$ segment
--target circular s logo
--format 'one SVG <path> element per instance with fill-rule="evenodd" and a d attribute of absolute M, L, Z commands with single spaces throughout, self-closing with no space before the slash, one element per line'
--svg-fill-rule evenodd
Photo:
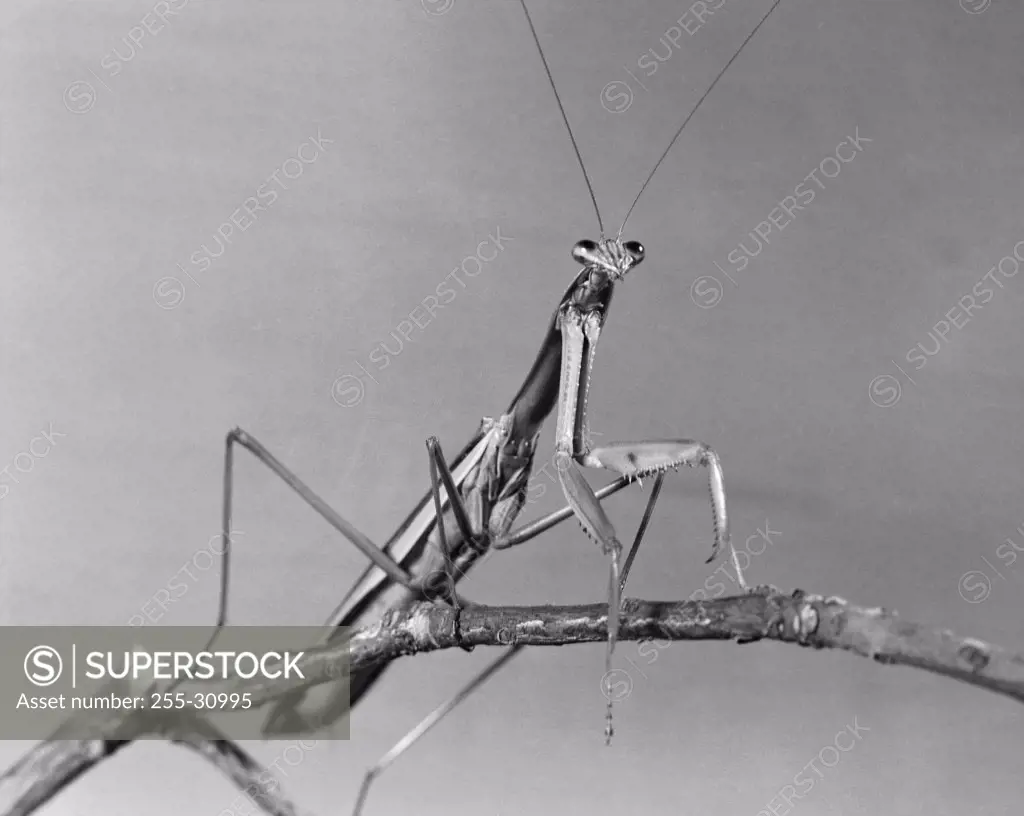
<path fill-rule="evenodd" d="M 981 603 L 989 597 L 991 590 L 991 581 L 985 573 L 977 570 L 972 570 L 963 574 L 958 583 L 958 588 L 960 596 L 969 603 Z"/>
<path fill-rule="evenodd" d="M 337 378 L 332 385 L 332 398 L 339 406 L 349 408 L 357 405 L 362 402 L 365 394 L 365 389 L 360 378 L 350 374 L 346 374 Z"/>
<path fill-rule="evenodd" d="M 706 309 L 714 308 L 724 297 L 724 287 L 714 276 L 704 275 L 695 279 L 691 285 L 690 291 L 691 299 L 699 308 Z"/>
<path fill-rule="evenodd" d="M 602 90 L 600 96 L 602 105 L 608 112 L 621 113 L 627 111 L 632 104 L 635 96 L 627 82 L 617 80 L 608 83 Z"/>
<path fill-rule="evenodd" d="M 94 87 L 87 82 L 79 80 L 67 85 L 63 95 L 63 99 L 66 109 L 73 114 L 78 115 L 88 113 L 94 106 L 97 94 Z"/>
<path fill-rule="evenodd" d="M 991 4 L 991 0 L 960 0 L 960 5 L 963 10 L 969 14 L 975 15 L 983 13 Z"/>
<path fill-rule="evenodd" d="M 24 662 L 25 675 L 30 682 L 39 687 L 50 686 L 60 678 L 63 668 L 62 660 L 57 650 L 52 647 L 44 645 L 39 645 L 31 649 L 26 655 Z"/>
<path fill-rule="evenodd" d="M 875 377 L 869 384 L 869 397 L 872 403 L 879 407 L 887 408 L 895 405 L 901 397 L 901 386 L 899 382 L 893 375 L 884 374 Z"/>
<path fill-rule="evenodd" d="M 602 675 L 601 686 L 602 694 L 611 702 L 618 702 L 627 698 L 633 690 L 633 681 L 631 676 L 627 671 L 620 669 L 614 669 Z"/>

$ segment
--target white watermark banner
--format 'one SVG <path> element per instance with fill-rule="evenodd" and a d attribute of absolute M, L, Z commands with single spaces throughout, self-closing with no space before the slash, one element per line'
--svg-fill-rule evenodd
<path fill-rule="evenodd" d="M 0 628 L 0 651 L 11 658 L 0 663 L 0 739 L 47 739 L 58 726 L 66 739 L 90 739 L 104 737 L 97 729 L 103 716 L 90 716 L 108 711 L 159 720 L 161 728 L 138 729 L 140 737 L 159 738 L 178 722 L 187 723 L 198 715 L 211 719 L 230 739 L 260 739 L 270 705 L 263 694 L 258 706 L 243 680 L 264 687 L 278 680 L 293 684 L 314 679 L 300 663 L 305 654 L 323 643 L 324 627 L 233 626 L 224 628 L 212 644 L 210 626 L 121 627 L 113 626 L 13 626 Z M 331 665 L 333 682 L 348 684 L 347 666 Z M 331 733 L 331 739 L 348 739 L 348 717 Z"/>

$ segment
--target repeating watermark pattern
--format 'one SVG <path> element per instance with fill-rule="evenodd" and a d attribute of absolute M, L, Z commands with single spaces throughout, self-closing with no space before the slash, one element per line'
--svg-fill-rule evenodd
<path fill-rule="evenodd" d="M 982 570 L 969 570 L 962 575 L 958 582 L 958 590 L 961 597 L 969 603 L 976 604 L 987 600 L 991 593 L 992 581 L 989 573 Z M 1008 536 L 1004 543 L 998 546 L 995 553 L 996 558 L 1003 562 L 1004 569 L 1011 568 L 1018 558 L 1018 553 L 1024 553 L 1024 537 L 1021 545 Z M 1001 571 L 984 556 L 979 557 L 992 572 L 1002 580 L 1007 580 Z M 1016 533 L 1024 536 L 1024 521 L 1016 529 Z"/>
<path fill-rule="evenodd" d="M 389 339 L 394 341 L 394 350 L 386 340 L 376 344 L 369 353 L 367 362 L 375 373 L 383 372 L 403 351 L 408 343 L 414 343 L 437 317 L 437 311 L 453 303 L 457 298 L 459 292 L 467 289 L 467 282 L 459 276 L 460 271 L 466 278 L 474 278 L 482 273 L 487 263 L 493 262 L 504 249 L 504 242 L 513 241 L 514 237 L 502 235 L 499 226 L 487 239 L 478 243 L 474 254 L 467 256 L 425 297 L 390 332 Z M 341 407 L 349 408 L 357 406 L 364 400 L 367 385 L 365 379 L 356 374 L 345 373 L 335 379 L 331 391 L 333 400 Z M 357 361 L 356 365 L 368 379 L 379 385 L 379 381 L 363 363 Z"/>
<path fill-rule="evenodd" d="M 242 793 L 233 800 L 229 807 L 219 812 L 217 816 L 250 816 L 258 812 L 273 812 L 275 808 L 269 796 L 280 796 L 281 784 L 269 769 L 260 773 L 256 781 L 246 786 Z M 281 766 L 281 761 L 288 767 L 294 768 L 302 764 L 310 752 L 318 743 L 317 739 L 310 741 L 295 741 L 288 745 L 269 767 L 277 770 L 278 774 L 285 778 L 290 777 L 287 769 Z"/>
<path fill-rule="evenodd" d="M 988 9 L 991 4 L 991 0 L 959 0 L 960 7 L 967 13 L 973 15 L 981 14 Z"/>
<path fill-rule="evenodd" d="M 781 537 L 782 533 L 770 529 L 770 522 L 767 518 L 763 529 L 757 528 L 755 533 L 747 537 L 742 548 L 736 547 L 741 570 L 747 571 L 754 558 L 762 554 L 775 543 L 772 537 Z M 702 601 L 715 599 L 725 594 L 727 587 L 726 582 L 713 580 L 720 573 L 738 590 L 739 585 L 736 575 L 731 571 L 732 565 L 731 559 L 723 559 L 723 563 L 706 578 L 701 587 L 693 591 L 687 601 Z M 635 686 L 632 674 L 629 670 L 616 668 L 602 675 L 601 690 L 605 697 L 613 702 L 620 702 L 630 696 Z M 637 640 L 637 658 L 645 658 L 647 667 L 657 660 L 661 649 L 666 649 L 676 641 L 668 640 L 661 642 L 651 639 Z M 649 679 L 646 674 L 631 657 L 626 657 L 627 661 L 645 681 Z"/>
<path fill-rule="evenodd" d="M 920 371 L 926 366 L 930 358 L 935 356 L 949 343 L 949 335 L 952 329 L 963 330 L 974 316 L 974 312 L 993 300 L 996 290 L 989 283 L 1001 290 L 1006 287 L 1001 279 L 1008 280 L 1016 276 L 1024 259 L 1024 239 L 1014 245 L 1011 255 L 1006 255 L 973 285 L 969 293 L 963 295 L 934 325 L 928 332 L 929 343 L 919 342 L 905 354 L 905 362 L 915 364 L 913 370 Z M 900 399 L 902 392 L 901 380 L 890 374 L 882 374 L 873 378 L 869 384 L 869 397 L 876 406 L 886 408 L 894 406 Z M 916 386 L 916 381 L 894 360 L 889 360 L 908 382 Z"/>
<path fill-rule="evenodd" d="M 111 80 L 122 72 L 127 64 L 134 60 L 137 54 L 144 50 L 144 41 L 148 38 L 152 39 L 170 24 L 169 18 L 174 17 L 188 4 L 189 0 L 159 0 L 121 39 L 126 54 L 121 53 L 121 46 L 115 47 L 101 58 L 99 65 L 107 80 Z M 72 82 L 65 88 L 63 95 L 64 105 L 69 112 L 76 115 L 86 114 L 94 108 L 98 95 L 95 86 L 88 81 L 79 79 Z M 106 80 L 90 68 L 91 76 L 110 93 L 112 89 Z"/>
<path fill-rule="evenodd" d="M 10 464 L 0 470 L 0 479 L 8 479 L 16 485 L 21 485 L 21 480 L 11 470 L 12 466 L 16 472 L 24 475 L 30 473 L 34 468 L 37 461 L 46 457 L 56 444 L 57 437 L 66 437 L 66 434 L 55 431 L 51 420 L 47 429 L 42 431 L 30 441 L 26 449 L 17 453 L 12 459 Z M 11 485 L 0 480 L 0 500 L 4 499 L 11 491 Z"/>
<path fill-rule="evenodd" d="M 208 572 L 216 561 L 223 556 L 225 549 L 222 535 L 218 533 L 210 538 L 206 545 L 195 552 L 170 579 L 165 586 L 159 589 L 141 605 L 140 610 L 128 619 L 126 626 L 144 626 L 148 623 L 154 624 L 163 618 L 169 606 L 185 597 L 191 587 L 198 583 L 202 574 Z M 232 530 L 229 535 L 230 543 L 235 543 L 235 537 L 246 535 L 243 531 Z M 187 575 L 187 582 L 182 576 Z"/>
<path fill-rule="evenodd" d="M 796 214 L 810 206 L 819 192 L 826 190 L 826 184 L 818 175 L 819 170 L 824 179 L 833 180 L 839 176 L 844 165 L 853 161 L 873 139 L 861 135 L 857 125 L 852 136 L 845 137 L 836 147 L 832 155 L 828 155 L 796 185 L 792 195 L 786 195 L 748 235 L 752 247 L 747 247 L 745 238 L 727 254 L 727 261 L 733 273 L 743 272 L 754 258 L 758 257 L 766 246 L 770 245 L 769 235 L 774 232 L 781 233 L 797 219 Z M 693 303 L 703 309 L 713 308 L 723 300 L 725 288 L 721 280 L 714 275 L 702 275 L 692 282 L 690 292 Z M 735 288 L 739 285 L 730 273 L 715 260 L 714 265 Z M 817 189 L 811 185 L 812 180 Z"/>
<path fill-rule="evenodd" d="M 659 41 L 666 53 L 662 56 L 660 48 L 651 48 L 636 59 L 636 65 L 648 79 L 654 76 L 661 64 L 667 63 L 680 48 L 680 41 L 684 31 L 692 37 L 706 24 L 706 20 L 724 5 L 727 0 L 696 0 L 662 35 Z M 625 113 L 631 106 L 635 97 L 632 86 L 625 80 L 613 80 L 605 85 L 600 92 L 601 105 L 608 111 L 614 113 Z M 644 92 L 651 92 L 629 67 L 623 65 L 623 69 Z"/>
<path fill-rule="evenodd" d="M 859 724 L 855 716 L 853 723 L 847 725 L 834 736 L 833 740 L 819 751 L 817 755 L 794 776 L 793 783 L 784 785 L 774 797 L 758 812 L 757 816 L 785 816 L 793 811 L 795 801 L 802 799 L 808 795 L 819 781 L 825 778 L 825 773 L 816 766 L 817 761 L 828 770 L 839 765 L 842 754 L 852 751 L 863 737 L 862 732 L 870 732 L 870 728 Z M 812 768 L 818 779 L 811 778 L 807 768 Z M 799 785 L 803 790 L 797 791 Z M 801 779 L 805 774 L 807 778 Z"/>
<path fill-rule="evenodd" d="M 304 171 L 304 165 L 314 164 L 334 141 L 323 136 L 318 125 L 316 135 L 311 136 L 298 147 L 295 157 L 289 157 L 257 188 L 254 196 L 249 196 L 230 215 L 229 219 L 219 225 L 213 236 L 217 249 L 216 253 L 204 243 L 189 257 L 190 265 L 198 273 L 206 272 L 212 266 L 213 260 L 221 258 L 230 244 L 236 228 L 243 234 L 261 217 L 257 213 L 267 211 L 280 197 L 278 190 L 270 186 L 272 180 L 283 192 L 290 189 L 278 174 L 291 181 L 300 178 Z M 160 308 L 167 310 L 176 309 L 185 299 L 185 285 L 178 277 L 164 276 L 157 281 L 153 289 L 153 299 Z M 187 269 L 178 263 L 178 270 L 199 288 L 200 284 Z M 295 169 L 297 173 L 291 174 L 290 169 Z"/>

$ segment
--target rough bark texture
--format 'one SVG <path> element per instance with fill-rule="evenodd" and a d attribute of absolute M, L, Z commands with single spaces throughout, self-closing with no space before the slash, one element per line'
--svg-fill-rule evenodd
<path fill-rule="evenodd" d="M 736 640 L 742 644 L 768 639 L 815 648 L 842 649 L 883 663 L 910 666 L 944 675 L 1024 701 L 1024 657 L 984 642 L 901 620 L 894 612 L 851 606 L 841 598 L 807 594 L 799 590 L 788 595 L 766 586 L 750 594 L 707 601 L 667 602 L 627 599 L 623 602 L 619 640 Z M 295 689 L 330 681 L 353 669 L 414 654 L 464 646 L 558 646 L 604 640 L 607 634 L 607 606 L 603 604 L 531 607 L 472 607 L 460 611 L 424 602 L 401 612 L 389 612 L 376 624 L 353 632 L 347 643 L 308 651 L 299 663 L 308 679 L 182 683 L 181 691 L 250 691 L 254 706 L 263 705 Z M 96 764 L 116 753 L 141 733 L 157 733 L 174 742 L 188 746 L 215 765 L 269 813 L 279 816 L 296 816 L 301 812 L 280 794 L 280 784 L 257 762 L 200 717 L 165 719 L 146 713 L 107 712 L 96 716 L 97 740 L 63 740 L 60 729 L 0 776 L 0 808 L 5 815 L 27 816 Z"/>

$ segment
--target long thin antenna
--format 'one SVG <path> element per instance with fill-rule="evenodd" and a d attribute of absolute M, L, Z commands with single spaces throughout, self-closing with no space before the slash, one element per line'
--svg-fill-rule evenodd
<path fill-rule="evenodd" d="M 519 0 L 524 12 L 536 46 L 540 55 L 550 86 L 553 92 L 571 141 L 577 159 L 585 180 L 597 217 L 601 239 L 604 240 L 604 232 L 603 223 L 593 188 L 564 108 L 555 84 L 535 28 L 524 0 Z"/>
<path fill-rule="evenodd" d="M 633 210 L 647 186 L 681 134 L 683 130 L 699 108 L 728 69 L 775 9 L 780 4 L 781 0 L 775 0 L 772 6 L 743 42 L 731 58 L 721 70 L 698 101 L 677 131 L 645 181 L 629 209 L 617 234 L 620 238 L 627 221 Z"/>

